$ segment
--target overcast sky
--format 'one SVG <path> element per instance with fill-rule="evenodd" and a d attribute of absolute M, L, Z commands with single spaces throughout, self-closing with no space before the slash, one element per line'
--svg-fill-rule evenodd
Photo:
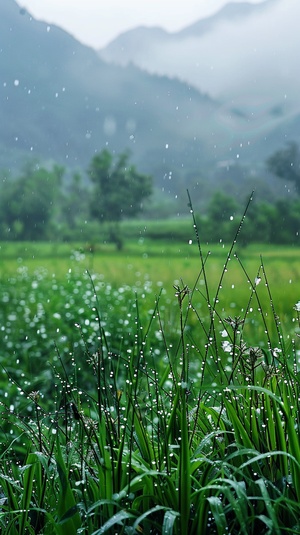
<path fill-rule="evenodd" d="M 103 47 L 121 33 L 140 25 L 155 26 L 160 26 L 169 31 L 176 31 L 206 16 L 213 14 L 221 7 L 230 1 L 237 2 L 242 0 L 203 0 L 17 0 L 19 5 L 28 9 L 35 18 L 59 25 L 85 44 L 98 48 Z M 260 3 L 264 0 L 247 0 L 252 3 Z"/>

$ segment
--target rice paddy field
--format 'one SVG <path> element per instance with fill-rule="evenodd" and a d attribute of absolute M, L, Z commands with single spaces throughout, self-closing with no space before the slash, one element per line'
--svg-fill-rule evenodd
<path fill-rule="evenodd" d="M 18 244 L 8 243 L 0 245 L 1 262 L 0 267 L 0 277 L 5 306 L 2 306 L 2 312 L 13 314 L 23 303 L 21 296 L 29 292 L 26 307 L 31 302 L 36 305 L 38 301 L 49 309 L 49 320 L 52 314 L 63 315 L 69 300 L 71 305 L 75 293 L 78 310 L 93 303 L 84 302 L 85 298 L 78 289 L 83 284 L 91 289 L 90 277 L 97 281 L 97 295 L 103 308 L 117 306 L 125 293 L 128 304 L 138 298 L 142 308 L 153 306 L 156 298 L 161 294 L 161 303 L 172 319 L 176 305 L 174 285 L 181 281 L 191 289 L 195 287 L 196 291 L 194 297 L 201 307 L 201 292 L 205 283 L 197 243 L 179 243 L 170 245 L 143 240 L 127 243 L 122 252 L 115 251 L 113 246 L 91 247 L 87 244 Z M 218 291 L 218 309 L 222 314 L 239 315 L 244 311 L 250 297 L 252 284 L 261 279 L 256 288 L 267 318 L 269 311 L 271 293 L 274 306 L 284 328 L 288 331 L 294 327 L 295 314 L 293 308 L 300 298 L 300 252 L 298 248 L 281 246 L 253 245 L 246 248 L 236 247 L 227 264 L 225 274 L 223 269 L 228 256 L 229 246 L 220 244 L 202 247 L 202 253 L 205 258 L 206 280 L 211 298 Z M 254 317 L 258 304 L 254 301 L 251 307 Z M 80 297 L 84 301 L 79 305 Z M 22 322 L 22 313 L 18 319 Z M 219 287 L 222 275 L 221 289 Z"/>
<path fill-rule="evenodd" d="M 136 336 L 136 322 L 141 322 L 144 330 L 149 328 L 147 342 L 163 362 L 166 342 L 162 336 L 162 330 L 172 347 L 180 345 L 180 308 L 178 304 L 177 287 L 187 287 L 188 295 L 184 302 L 186 318 L 184 328 L 188 343 L 198 347 L 206 347 L 207 329 L 198 326 L 209 322 L 212 308 L 215 315 L 216 335 L 220 338 L 224 329 L 224 317 L 244 317 L 243 334 L 248 344 L 266 349 L 271 345 L 278 348 L 283 338 L 286 344 L 298 343 L 299 322 L 295 306 L 300 300 L 300 252 L 293 248 L 258 245 L 235 250 L 228 256 L 229 246 L 221 244 L 203 247 L 201 260 L 196 243 L 166 244 L 141 241 L 128 243 L 121 253 L 110 246 L 91 247 L 80 244 L 2 244 L 0 249 L 2 259 L 0 269 L 1 291 L 0 326 L 1 332 L 0 349 L 4 383 L 7 371 L 15 379 L 19 376 L 24 376 L 33 389 L 48 388 L 49 363 L 55 362 L 58 352 L 67 362 L 84 354 L 86 344 L 96 351 L 99 338 L 99 322 L 115 353 L 130 349 Z M 153 314 L 156 309 L 160 316 L 153 321 Z M 198 362 L 198 353 L 189 357 Z"/>
<path fill-rule="evenodd" d="M 243 247 L 222 244 L 198 246 L 197 241 L 167 243 L 142 239 L 127 241 L 122 252 L 106 245 L 43 243 L 0 243 L 0 332 L 1 449 L 0 454 L 0 528 L 4 534 L 130 534 L 199 535 L 300 533 L 300 513 L 299 372 L 300 252 L 297 248 L 254 245 Z"/>

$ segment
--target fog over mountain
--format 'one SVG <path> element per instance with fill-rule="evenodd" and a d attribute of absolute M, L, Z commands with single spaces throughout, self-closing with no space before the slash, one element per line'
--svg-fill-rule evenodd
<path fill-rule="evenodd" d="M 115 154 L 129 148 L 133 160 L 143 171 L 153 174 L 157 188 L 176 196 L 194 184 L 200 184 L 202 197 L 206 187 L 243 188 L 246 182 L 248 191 L 257 186 L 265 188 L 265 161 L 269 154 L 290 140 L 300 141 L 300 119 L 298 107 L 299 77 L 297 67 L 300 34 L 296 31 L 297 17 L 290 15 L 299 11 L 295 0 L 270 0 L 258 5 L 245 3 L 228 5 L 216 15 L 198 22 L 176 34 L 169 34 L 158 28 L 152 29 L 139 28 L 121 36 L 99 55 L 95 50 L 83 45 L 60 28 L 36 20 L 13 0 L 0 0 L 0 102 L 1 108 L 0 139 L 1 168 L 17 169 L 28 158 L 36 157 L 44 161 L 56 161 L 71 170 L 78 169 L 84 173 L 94 153 L 106 147 Z"/>
<path fill-rule="evenodd" d="M 249 120 L 255 118 L 259 126 L 265 122 L 265 114 L 287 114 L 299 112 L 300 72 L 299 67 L 300 34 L 299 30 L 300 4 L 298 0 L 267 0 L 260 4 L 252 4 L 245 2 L 228 4 L 215 15 L 196 23 L 177 33 L 171 34 L 155 28 L 138 28 L 122 35 L 100 52 L 100 56 L 108 61 L 124 65 L 132 63 L 152 73 L 157 73 L 179 78 L 222 102 L 225 107 L 237 109 L 243 114 L 249 115 Z"/>
<path fill-rule="evenodd" d="M 207 130 L 219 106 L 209 97 L 179 81 L 172 81 L 166 77 L 150 75 L 133 66 L 126 67 L 112 66 L 102 61 L 94 50 L 81 44 L 60 28 L 35 20 L 12 0 L 3 0 L 0 7 L 0 96 L 2 116 L 0 127 L 0 146 L 2 150 L 2 161 L 11 166 L 22 154 L 56 160 L 70 166 L 86 166 L 93 154 L 104 147 L 117 152 L 130 148 L 138 162 L 149 162 L 152 171 L 154 160 L 159 161 L 161 154 L 171 158 L 175 156 L 183 161 L 196 146 L 206 145 Z M 202 122 L 207 116 L 207 123 Z"/>

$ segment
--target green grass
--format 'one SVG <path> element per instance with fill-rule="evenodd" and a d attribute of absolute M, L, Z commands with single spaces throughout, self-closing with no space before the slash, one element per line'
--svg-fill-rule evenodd
<path fill-rule="evenodd" d="M 10 244 L 2 244 L 1 285 L 1 396 L 0 527 L 3 534 L 138 534 L 189 535 L 287 534 L 300 534 L 299 353 L 298 345 L 299 313 L 292 308 L 298 302 L 297 287 L 299 272 L 298 251 L 292 248 L 256 247 L 243 248 L 220 245 L 210 248 L 193 238 L 193 244 L 155 244 L 145 241 L 129 242 L 120 254 L 106 246 L 98 246 L 92 254 L 84 245 L 16 244 L 17 255 Z"/>
<path fill-rule="evenodd" d="M 191 288 L 194 284 L 201 268 L 197 245 L 194 238 L 193 243 L 167 244 L 142 240 L 128 243 L 122 252 L 115 251 L 113 247 L 108 245 L 96 246 L 91 253 L 87 244 L 1 244 L 2 259 L 0 267 L 0 281 L 9 294 L 17 295 L 21 285 L 23 294 L 27 293 L 26 302 L 30 301 L 31 279 L 38 278 L 40 291 L 45 295 L 42 299 L 50 313 L 62 313 L 65 305 L 50 291 L 53 285 L 57 294 L 73 293 L 72 280 L 76 284 L 83 279 L 86 269 L 97 277 L 99 289 L 105 293 L 104 288 L 120 289 L 129 295 L 128 300 L 132 300 L 136 292 L 151 309 L 156 295 L 163 289 L 164 298 L 170 323 L 174 315 L 172 308 L 174 301 L 173 285 L 182 279 Z M 226 304 L 224 312 L 233 315 L 241 314 L 250 296 L 251 288 L 247 278 L 253 283 L 261 265 L 260 253 L 264 264 L 277 312 L 281 319 L 283 327 L 287 325 L 286 335 L 290 335 L 291 319 L 291 306 L 300 298 L 297 294 L 300 274 L 299 252 L 297 248 L 253 245 L 242 249 L 237 245 L 236 251 L 237 257 L 232 255 L 220 292 L 220 301 Z M 209 291 L 212 296 L 217 290 L 229 246 L 221 244 L 202 247 L 204 258 L 208 254 L 207 264 L 209 271 Z M 255 304 L 252 315 L 247 320 L 248 329 L 252 327 L 253 343 L 259 343 L 261 332 L 257 324 L 257 308 Z M 270 315 L 268 294 L 262 283 L 258 288 L 264 307 L 265 313 Z M 274 322 L 270 321 L 269 328 L 274 331 Z M 204 281 L 200 277 L 199 292 Z M 11 300 L 13 310 L 15 301 Z M 198 298 L 199 307 L 202 301 Z M 75 300 L 81 310 L 80 303 Z M 103 299 L 107 301 L 105 294 Z"/>

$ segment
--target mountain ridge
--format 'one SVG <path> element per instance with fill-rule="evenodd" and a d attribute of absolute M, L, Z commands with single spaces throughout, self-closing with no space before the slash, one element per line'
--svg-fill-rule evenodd
<path fill-rule="evenodd" d="M 265 110 L 283 103 L 284 95 L 288 94 L 289 100 L 284 102 L 285 106 L 290 104 L 297 105 L 300 83 L 295 52 L 300 45 L 300 39 L 295 20 L 295 14 L 300 12 L 300 4 L 295 0 L 267 0 L 256 5 L 246 2 L 229 3 L 215 14 L 190 25 L 179 32 L 158 34 L 157 30 L 151 35 L 151 29 L 143 30 L 137 29 L 120 36 L 99 52 L 100 57 L 108 62 L 123 65 L 131 63 L 150 73 L 176 77 L 216 99 L 224 102 L 234 99 L 236 106 L 243 114 L 248 106 L 242 104 L 242 96 L 246 95 L 246 101 L 253 103 L 265 100 Z M 289 61 L 292 65 L 290 71 L 288 67 Z"/>
<path fill-rule="evenodd" d="M 27 13 L 22 13 L 14 0 L 6 0 L 5 6 L 11 6 L 9 10 L 2 9 L 0 24 L 1 75 L 0 96 L 2 100 L 4 120 L 0 129 L 0 143 L 12 146 L 17 151 L 20 147 L 34 155 L 52 158 L 56 156 L 70 165 L 87 164 L 88 160 L 84 153 L 91 155 L 107 145 L 114 151 L 120 151 L 129 146 L 134 153 L 138 152 L 141 161 L 148 149 L 154 150 L 157 142 L 151 132 L 157 130 L 157 137 L 165 141 L 160 143 L 161 148 L 168 144 L 179 145 L 182 134 L 193 139 L 195 123 L 194 118 L 196 108 L 214 108 L 213 100 L 182 83 L 160 76 L 152 76 L 133 66 L 126 68 L 111 66 L 101 60 L 93 49 L 81 44 L 60 28 L 34 19 Z M 175 106 L 172 99 L 176 100 L 178 110 L 174 116 Z M 65 146 L 65 159 L 62 154 L 61 145 Z M 184 119 L 188 112 L 191 118 L 189 122 Z M 162 102 L 163 112 L 156 105 Z"/>
<path fill-rule="evenodd" d="M 213 30 L 215 25 L 227 20 L 237 19 L 241 19 L 248 16 L 262 11 L 271 4 L 280 0 L 266 0 L 260 4 L 253 4 L 249 2 L 237 2 L 239 3 L 230 2 L 226 4 L 214 14 L 204 17 L 193 23 L 188 25 L 180 30 L 172 32 L 166 30 L 158 26 L 149 26 L 141 25 L 121 33 L 104 47 L 98 50 L 98 54 L 107 61 L 112 61 L 116 58 L 110 56 L 119 48 L 120 49 L 127 43 L 135 45 L 140 38 L 139 46 L 143 46 L 144 42 L 157 38 L 171 41 L 175 39 L 190 37 L 194 34 L 200 35 Z M 117 58 L 118 62 L 121 62 L 121 58 Z"/>
<path fill-rule="evenodd" d="M 189 25 L 178 32 L 178 36 L 184 36 L 187 34 L 191 35 L 193 32 L 208 31 L 212 29 L 213 25 L 227 20 L 232 21 L 232 19 L 240 19 L 254 15 L 268 8 L 270 4 L 273 4 L 279 0 L 264 0 L 262 3 L 254 4 L 249 2 L 243 1 L 237 3 L 229 2 L 225 5 L 213 15 L 201 19 L 195 23 Z"/>
<path fill-rule="evenodd" d="M 57 26 L 36 20 L 13 0 L 5 0 L 0 6 L 0 102 L 2 113 L 0 128 L 0 149 L 2 168 L 17 169 L 29 158 L 36 158 L 44 162 L 56 162 L 66 167 L 70 172 L 77 170 L 84 173 L 94 153 L 106 148 L 115 154 L 130 149 L 133 161 L 141 170 L 153 175 L 156 188 L 174 199 L 191 187 L 203 188 L 204 181 L 209 188 L 218 187 L 232 174 L 232 185 L 252 175 L 256 181 L 267 157 L 281 142 L 280 130 L 296 134 L 298 121 L 293 111 L 288 114 L 282 102 L 271 104 L 262 121 L 259 112 L 253 114 L 253 107 L 239 106 L 233 101 L 230 106 L 188 82 L 162 74 L 153 74 L 131 64 L 125 67 L 111 64 L 100 58 L 95 50 L 80 43 L 73 37 Z"/>

